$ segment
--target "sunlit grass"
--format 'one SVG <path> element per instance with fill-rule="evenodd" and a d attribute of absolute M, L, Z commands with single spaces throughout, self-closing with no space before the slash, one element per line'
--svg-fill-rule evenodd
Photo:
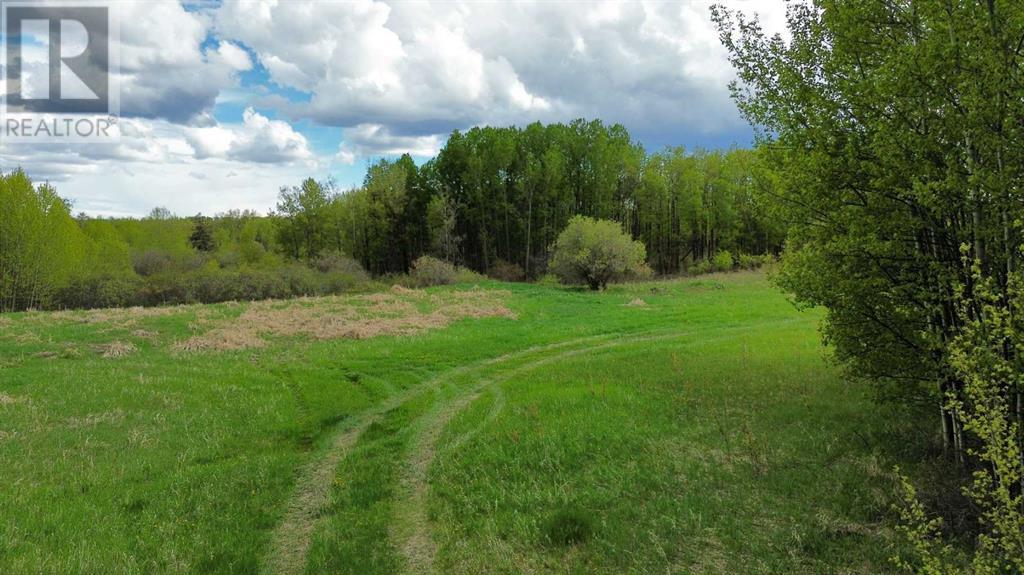
<path fill-rule="evenodd" d="M 247 305 L 195 306 L 129 320 L 119 316 L 93 323 L 43 314 L 14 314 L 0 322 L 0 543 L 0 572 L 243 573 L 259 571 L 305 466 L 322 459 L 333 436 L 350 428 L 360 432 L 334 474 L 329 503 L 317 517 L 308 556 L 307 572 L 389 573 L 410 567 L 410 540 L 426 534 L 431 545 L 424 554 L 439 572 L 881 572 L 895 544 L 888 528 L 887 463 L 863 436 L 885 437 L 884 424 L 859 389 L 842 383 L 824 360 L 816 331 L 817 314 L 798 312 L 758 274 L 735 274 L 692 280 L 616 286 L 603 293 L 521 284 L 484 285 L 510 292 L 502 300 L 518 317 L 469 318 L 412 336 L 330 340 L 276 337 L 260 348 L 183 354 L 172 345 L 204 329 L 204 321 L 239 318 Z M 409 461 L 428 455 L 424 499 L 413 497 Z M 98 348 L 117 340 L 137 348 L 121 357 L 105 358 Z"/>

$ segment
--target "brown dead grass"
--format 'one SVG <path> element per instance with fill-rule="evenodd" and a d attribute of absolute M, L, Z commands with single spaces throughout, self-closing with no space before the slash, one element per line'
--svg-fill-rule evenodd
<path fill-rule="evenodd" d="M 40 337 L 33 332 L 26 331 L 16 335 L 13 339 L 17 342 L 21 344 L 36 343 L 41 341 Z"/>
<path fill-rule="evenodd" d="M 140 320 L 157 317 L 163 317 L 187 311 L 196 306 L 176 306 L 172 307 L 143 307 L 117 308 L 76 311 L 43 312 L 31 315 L 26 319 L 54 320 L 70 323 L 93 324 L 130 325 Z"/>
<path fill-rule="evenodd" d="M 18 397 L 13 396 L 0 392 L 0 405 L 9 405 L 23 402 L 23 399 Z"/>
<path fill-rule="evenodd" d="M 67 427 L 74 429 L 88 428 L 103 424 L 116 424 L 122 422 L 125 417 L 124 411 L 120 409 L 100 413 L 94 413 L 79 417 L 69 417 L 66 423 Z"/>
<path fill-rule="evenodd" d="M 102 344 L 95 347 L 96 352 L 104 358 L 113 359 L 124 357 L 137 351 L 137 347 L 133 344 L 129 342 L 114 341 L 106 344 Z"/>
<path fill-rule="evenodd" d="M 237 318 L 210 321 L 211 328 L 188 339 L 175 344 L 175 349 L 187 352 L 233 350 L 263 347 L 271 337 L 302 337 L 318 340 L 345 339 L 363 339 L 388 335 L 408 336 L 432 329 L 442 328 L 459 319 L 495 317 L 516 318 L 515 314 L 502 303 L 508 292 L 477 290 L 443 292 L 432 294 L 395 285 L 387 292 L 356 296 L 335 296 L 279 301 L 254 302 Z"/>
<path fill-rule="evenodd" d="M 646 301 L 640 298 L 636 298 L 626 304 L 626 306 L 633 307 L 645 307 L 648 305 Z"/>

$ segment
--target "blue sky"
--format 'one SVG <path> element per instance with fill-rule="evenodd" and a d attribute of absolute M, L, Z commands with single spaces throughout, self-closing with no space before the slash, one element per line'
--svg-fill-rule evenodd
<path fill-rule="evenodd" d="M 727 86 L 733 75 L 709 17 L 710 1 L 648 2 L 419 2 L 230 0 L 183 5 L 175 0 L 138 1 L 117 2 L 121 25 L 118 43 L 122 131 L 119 143 L 110 145 L 49 145 L 0 143 L 0 169 L 21 167 L 37 180 L 49 180 L 82 211 L 103 215 L 139 215 L 160 204 L 180 214 L 215 213 L 232 208 L 271 210 L 280 186 L 293 184 L 308 176 L 333 178 L 344 187 L 359 185 L 369 161 L 406 152 L 423 161 L 437 151 L 450 131 L 480 125 L 520 125 L 585 118 L 621 123 L 648 149 L 679 145 L 713 148 L 750 145 L 751 133 L 730 101 Z M 770 32 L 783 28 L 783 0 L 725 0 L 730 7 L 759 16 Z"/>

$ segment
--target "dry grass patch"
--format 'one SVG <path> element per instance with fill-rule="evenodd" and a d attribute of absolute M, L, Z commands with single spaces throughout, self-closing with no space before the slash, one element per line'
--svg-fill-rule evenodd
<path fill-rule="evenodd" d="M 25 399 L 13 396 L 0 392 L 0 405 L 8 405 L 20 403 Z"/>
<path fill-rule="evenodd" d="M 254 302 L 237 318 L 211 321 L 212 329 L 175 344 L 175 349 L 183 351 L 232 350 L 261 347 L 272 337 L 303 337 L 319 340 L 342 339 L 362 339 L 386 335 L 412 335 L 430 329 L 442 328 L 459 319 L 497 317 L 515 318 L 515 314 L 502 303 L 508 292 L 476 290 L 443 292 L 434 294 L 395 285 L 389 292 L 355 296 L 334 296 L 281 301 Z"/>
<path fill-rule="evenodd" d="M 124 411 L 120 409 L 116 409 L 111 411 L 100 413 L 95 413 L 80 417 L 72 417 L 68 418 L 66 423 L 67 427 L 74 429 L 87 428 L 102 424 L 116 424 L 122 422 L 125 417 Z"/>
<path fill-rule="evenodd" d="M 96 352 L 104 358 L 113 359 L 124 357 L 137 351 L 137 347 L 133 344 L 129 342 L 114 341 L 106 344 L 102 344 L 95 347 Z"/>
<path fill-rule="evenodd" d="M 645 307 L 648 305 L 646 301 L 640 298 L 636 298 L 625 305 L 631 307 Z"/>
<path fill-rule="evenodd" d="M 25 331 L 14 336 L 13 339 L 18 343 L 22 344 L 37 343 L 42 341 L 40 337 L 36 333 L 28 331 Z"/>

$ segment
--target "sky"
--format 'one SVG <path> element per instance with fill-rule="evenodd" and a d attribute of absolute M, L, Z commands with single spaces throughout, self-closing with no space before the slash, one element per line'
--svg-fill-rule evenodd
<path fill-rule="evenodd" d="M 451 131 L 483 125 L 504 126 L 592 119 L 621 124 L 650 151 L 669 146 L 720 148 L 751 145 L 752 133 L 729 98 L 728 84 L 734 76 L 709 15 L 714 0 L 640 1 L 433 2 L 229 0 L 214 3 L 167 0 L 117 1 L 121 24 L 118 41 L 121 140 L 114 144 L 31 144 L 0 142 L 0 171 L 22 167 L 35 181 L 48 181 L 80 211 L 101 216 L 140 216 L 161 205 L 180 215 L 214 214 L 231 209 L 272 210 L 281 186 L 294 185 L 307 177 L 332 178 L 343 188 L 358 186 L 370 161 L 407 153 L 422 162 L 436 154 Z M 759 17 L 767 32 L 784 30 L 785 0 L 719 0 L 727 6 Z"/>

